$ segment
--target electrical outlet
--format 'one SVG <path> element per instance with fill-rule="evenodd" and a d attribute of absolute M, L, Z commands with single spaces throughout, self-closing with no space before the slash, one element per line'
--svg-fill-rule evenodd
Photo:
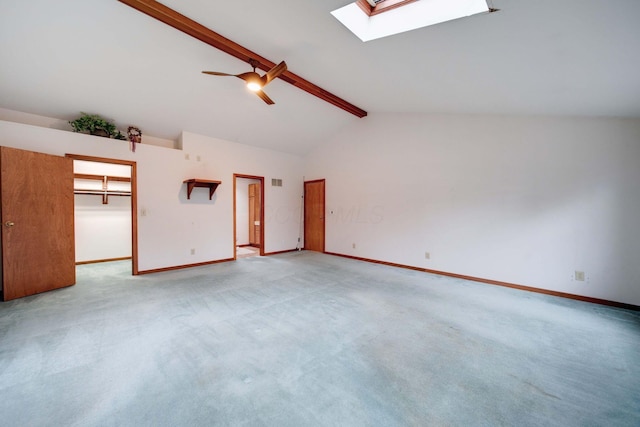
<path fill-rule="evenodd" d="M 146 208 L 143 207 L 141 210 L 140 216 L 141 215 L 143 217 L 147 216 L 147 212 Z"/>
<path fill-rule="evenodd" d="M 352 246 L 353 249 L 357 248 L 356 247 L 356 243 L 353 243 Z"/>
<path fill-rule="evenodd" d="M 191 255 L 195 255 L 196 250 L 194 249 L 196 248 L 192 248 L 190 251 Z"/>
<path fill-rule="evenodd" d="M 190 155 L 187 153 L 185 153 L 184 158 L 185 156 L 185 160 L 189 160 L 190 159 Z"/>
<path fill-rule="evenodd" d="M 199 155 L 197 155 L 196 159 L 199 163 L 201 160 L 201 156 Z"/>
<path fill-rule="evenodd" d="M 430 254 L 429 252 L 425 252 L 425 259 L 430 259 Z"/>
<path fill-rule="evenodd" d="M 574 279 L 577 281 L 585 281 L 585 273 L 582 271 L 575 271 L 574 275 Z"/>

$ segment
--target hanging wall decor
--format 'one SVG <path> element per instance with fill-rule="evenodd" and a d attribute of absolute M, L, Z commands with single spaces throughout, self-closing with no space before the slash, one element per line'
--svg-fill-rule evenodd
<path fill-rule="evenodd" d="M 130 148 L 132 152 L 135 152 L 136 144 L 136 143 L 140 143 L 141 141 L 142 134 L 140 129 L 134 126 L 129 126 L 127 132 L 130 143 Z"/>

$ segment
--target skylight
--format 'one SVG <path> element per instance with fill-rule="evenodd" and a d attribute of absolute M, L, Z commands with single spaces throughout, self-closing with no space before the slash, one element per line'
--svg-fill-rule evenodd
<path fill-rule="evenodd" d="M 370 15 L 363 12 L 362 8 L 355 2 L 336 10 L 330 13 L 364 42 L 440 23 L 476 14 L 490 11 L 486 0 L 419 0 L 405 3 L 400 7 L 395 8 L 384 13 Z M 378 7 L 386 2 L 378 2 Z"/>
<path fill-rule="evenodd" d="M 400 7 L 408 3 L 413 2 L 418 0 L 356 0 L 356 4 L 369 16 L 371 16 Z"/>

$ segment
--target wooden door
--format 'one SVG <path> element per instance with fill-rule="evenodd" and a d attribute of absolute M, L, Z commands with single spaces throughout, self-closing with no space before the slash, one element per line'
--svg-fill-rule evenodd
<path fill-rule="evenodd" d="M 314 181 L 309 181 L 304 183 L 304 249 L 315 251 L 324 252 L 325 248 L 325 180 L 318 180 Z"/>
<path fill-rule="evenodd" d="M 5 301 L 75 284 L 74 205 L 73 182 L 73 159 L 4 147 L 0 147 L 0 182 L 2 234 L 2 274 L 3 296 Z"/>
<path fill-rule="evenodd" d="M 261 191 L 261 184 L 249 184 L 249 236 L 249 243 L 253 246 L 260 247 L 261 243 Z"/>

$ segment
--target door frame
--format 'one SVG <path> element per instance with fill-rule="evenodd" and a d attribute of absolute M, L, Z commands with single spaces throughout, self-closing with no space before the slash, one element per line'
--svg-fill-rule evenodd
<path fill-rule="evenodd" d="M 323 237 L 322 244 L 322 249 L 321 253 L 325 253 L 326 241 L 326 179 L 322 178 L 324 179 L 320 179 L 305 181 L 303 183 L 303 195 L 304 200 L 303 207 L 303 220 L 306 219 L 307 203 L 307 184 L 311 184 L 316 183 L 323 182 L 323 186 L 322 203 L 323 211 L 322 232 Z M 306 220 L 303 227 L 304 237 L 304 242 L 303 246 L 306 250 L 306 241 L 307 237 L 306 228 Z"/>
<path fill-rule="evenodd" d="M 131 166 L 131 206 L 132 260 L 132 275 L 139 275 L 138 260 L 138 235 L 137 212 L 137 163 L 134 161 L 97 157 L 74 154 L 66 154 L 66 157 L 77 160 L 87 161 L 101 163 L 106 163 Z"/>
<path fill-rule="evenodd" d="M 265 226 L 264 222 L 265 210 L 265 191 L 264 184 L 265 178 L 262 176 L 258 176 L 243 174 L 238 174 L 234 173 L 233 176 L 233 260 L 237 260 L 236 241 L 237 236 L 236 199 L 237 195 L 236 190 L 237 185 L 236 178 L 252 179 L 260 181 L 260 194 L 261 198 L 260 203 L 260 243 L 259 252 L 261 256 L 265 256 L 265 249 L 266 243 L 264 238 L 265 234 Z"/>

